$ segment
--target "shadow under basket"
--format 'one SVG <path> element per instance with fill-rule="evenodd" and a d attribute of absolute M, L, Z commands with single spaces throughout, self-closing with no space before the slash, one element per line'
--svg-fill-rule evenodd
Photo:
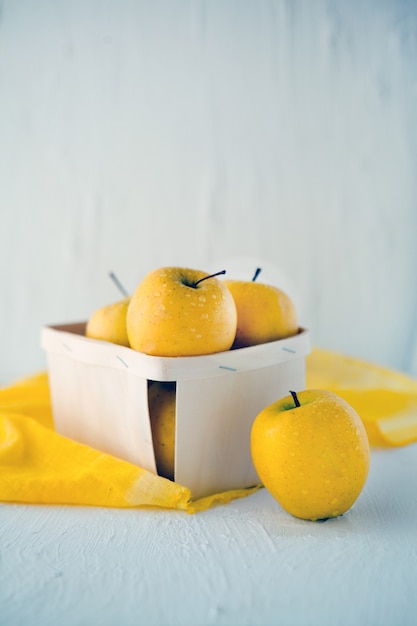
<path fill-rule="evenodd" d="M 202 356 L 188 357 L 154 357 L 114 344 L 85 337 L 85 322 L 61 325 L 46 326 L 42 329 L 41 344 L 46 353 L 52 406 L 55 428 L 58 433 L 151 471 L 157 474 L 148 404 L 148 381 L 176 382 L 175 481 L 191 490 L 194 499 L 226 490 L 250 487 L 260 482 L 253 465 L 250 450 L 250 432 L 254 419 L 262 409 L 288 394 L 290 390 L 300 391 L 305 388 L 305 358 L 310 350 L 309 331 L 301 328 L 296 336 L 260 345 Z"/>

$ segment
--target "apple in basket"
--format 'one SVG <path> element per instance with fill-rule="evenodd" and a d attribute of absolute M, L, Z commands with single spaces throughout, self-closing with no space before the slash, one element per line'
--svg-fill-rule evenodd
<path fill-rule="evenodd" d="M 122 300 L 104 306 L 93 312 L 88 321 L 86 327 L 86 336 L 93 339 L 107 341 L 124 346 L 129 347 L 129 342 L 126 329 L 126 322 L 127 310 L 130 303 L 130 296 L 113 271 L 108 274 L 124 297 Z"/>
<path fill-rule="evenodd" d="M 237 311 L 237 330 L 233 348 L 239 348 L 261 344 L 295 335 L 299 331 L 296 309 L 290 297 L 278 287 L 255 281 L 262 269 L 258 268 L 255 273 L 252 281 L 234 280 L 227 279 L 223 281 L 233 296 Z"/>
<path fill-rule="evenodd" d="M 176 382 L 170 382 L 149 381 L 148 386 L 149 411 L 154 451 L 158 474 L 173 481 L 174 479 L 175 453 L 175 431 L 176 409 Z"/>
<path fill-rule="evenodd" d="M 229 350 L 235 338 L 237 325 L 237 314 L 234 300 L 228 288 L 217 276 L 225 271 L 210 275 L 203 271 L 179 267 L 165 267 L 151 271 L 141 282 L 133 294 L 128 308 L 126 320 L 127 334 L 131 348 L 149 355 L 164 357 L 171 357 L 205 355 Z"/>
<path fill-rule="evenodd" d="M 126 318 L 128 307 L 130 303 L 130 296 L 119 301 L 104 306 L 94 311 L 87 322 L 86 331 L 86 336 L 93 339 L 97 339 L 110 342 L 124 346 L 129 346 L 129 342 L 126 329 Z"/>

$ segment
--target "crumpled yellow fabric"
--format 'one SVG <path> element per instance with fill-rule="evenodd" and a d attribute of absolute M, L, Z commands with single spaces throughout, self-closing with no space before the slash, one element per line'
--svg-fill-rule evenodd
<path fill-rule="evenodd" d="M 417 380 L 406 375 L 380 366 L 347 356 L 316 348 L 306 357 L 306 387 L 311 389 L 316 388 L 326 389 L 339 395 L 355 408 L 365 425 L 370 443 L 374 446 L 402 446 L 417 441 Z"/>
<path fill-rule="evenodd" d="M 229 491 L 193 501 L 189 489 L 131 464 L 59 435 L 54 431 L 47 374 L 43 372 L 0 390 L 0 502 L 89 505 L 115 507 L 161 507 L 194 513 L 248 495 L 261 486 Z M 365 425 L 372 445 L 398 446 L 417 441 L 417 381 L 402 374 L 351 358 L 315 348 L 307 358 L 307 388 L 319 388 L 331 390 L 343 397 L 357 410 Z"/>

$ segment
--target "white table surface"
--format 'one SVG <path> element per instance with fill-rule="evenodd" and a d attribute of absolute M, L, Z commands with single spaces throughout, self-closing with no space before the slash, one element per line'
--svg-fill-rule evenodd
<path fill-rule="evenodd" d="M 207 626 L 216 624 L 238 626 L 274 625 L 416 626 L 417 619 L 417 443 L 403 448 L 373 451 L 371 470 L 365 489 L 353 509 L 343 517 L 322 523 L 304 522 L 288 516 L 264 489 L 246 498 L 194 515 L 174 511 L 152 510 L 124 510 L 84 507 L 0 505 L 0 626 L 154 625 Z"/>

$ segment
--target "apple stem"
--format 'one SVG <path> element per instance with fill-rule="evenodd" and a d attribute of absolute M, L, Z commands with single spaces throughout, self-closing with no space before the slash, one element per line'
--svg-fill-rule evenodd
<path fill-rule="evenodd" d="M 301 406 L 297 396 L 296 392 L 292 391 L 290 391 L 291 396 L 292 395 L 295 405 L 297 408 Z"/>
<path fill-rule="evenodd" d="M 258 267 L 256 270 L 252 279 L 252 282 L 255 282 L 257 278 L 262 270 L 263 269 Z"/>
<path fill-rule="evenodd" d="M 121 292 L 123 296 L 128 297 L 129 295 L 127 291 L 123 286 L 117 277 L 114 273 L 115 272 L 109 272 L 109 276 L 113 281 L 116 285 L 120 292 Z"/>
<path fill-rule="evenodd" d="M 198 284 L 210 278 L 216 277 L 216 276 L 225 274 L 227 270 L 223 270 L 218 272 L 204 277 L 195 282 L 192 286 L 195 288 L 196 288 Z"/>

